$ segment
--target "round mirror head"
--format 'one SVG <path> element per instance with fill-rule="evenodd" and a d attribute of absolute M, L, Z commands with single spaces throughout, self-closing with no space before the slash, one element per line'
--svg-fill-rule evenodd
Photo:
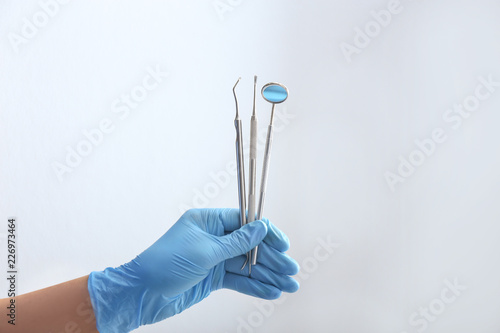
<path fill-rule="evenodd" d="M 261 92 L 264 99 L 269 102 L 274 104 L 283 102 L 287 99 L 288 95 L 288 90 L 284 85 L 277 83 L 269 83 L 265 85 L 264 85 Z"/>

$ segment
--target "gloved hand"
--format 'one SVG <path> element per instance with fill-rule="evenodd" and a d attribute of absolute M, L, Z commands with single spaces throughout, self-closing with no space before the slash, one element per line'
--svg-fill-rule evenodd
<path fill-rule="evenodd" d="M 97 323 L 97 328 L 100 333 L 116 332 L 128 332 L 140 326 L 157 322 L 179 313 L 202 300 L 215 290 L 226 288 L 264 299 L 277 299 L 284 292 L 296 292 L 300 285 L 290 276 L 299 272 L 299 266 L 293 259 L 284 253 L 289 247 L 289 241 L 285 234 L 267 220 L 252 222 L 240 228 L 239 221 L 239 209 L 193 209 L 186 212 L 160 239 L 130 262 L 116 268 L 107 268 L 103 271 L 90 273 L 88 281 L 88 288 Z M 247 266 L 241 270 L 246 258 L 246 253 L 259 244 L 257 265 L 252 267 L 251 278 Z"/>

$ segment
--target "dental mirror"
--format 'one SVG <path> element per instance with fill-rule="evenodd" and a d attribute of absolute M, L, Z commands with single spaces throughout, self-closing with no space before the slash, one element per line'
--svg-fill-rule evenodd
<path fill-rule="evenodd" d="M 269 123 L 266 142 L 261 180 L 260 194 L 256 219 L 261 220 L 263 215 L 264 203 L 266 192 L 269 169 L 271 149 L 273 138 L 273 123 L 276 103 L 277 104 L 284 102 L 288 96 L 288 89 L 282 84 L 272 82 L 263 86 L 261 93 L 264 99 L 272 104 L 271 118 Z M 257 260 L 258 246 L 251 251 L 251 265 L 257 265 Z"/>
<path fill-rule="evenodd" d="M 261 92 L 264 99 L 269 102 L 275 104 L 284 102 L 287 99 L 288 95 L 288 89 L 284 86 L 278 83 L 272 83 L 274 82 L 264 85 Z"/>

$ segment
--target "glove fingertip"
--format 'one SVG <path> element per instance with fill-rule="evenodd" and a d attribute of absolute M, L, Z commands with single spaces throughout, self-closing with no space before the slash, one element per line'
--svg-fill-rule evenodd
<path fill-rule="evenodd" d="M 271 290 L 268 295 L 265 296 L 267 297 L 263 297 L 264 299 L 273 300 L 280 298 L 282 294 L 282 291 L 278 289 L 274 288 L 276 289 Z"/>

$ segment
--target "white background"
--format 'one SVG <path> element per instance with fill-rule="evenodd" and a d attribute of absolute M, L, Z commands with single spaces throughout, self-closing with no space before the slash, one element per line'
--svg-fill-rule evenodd
<path fill-rule="evenodd" d="M 275 135 L 265 214 L 289 235 L 292 245 L 290 253 L 302 266 L 301 289 L 268 312 L 259 310 L 253 298 L 222 290 L 180 315 L 136 332 L 419 332 L 500 332 L 500 226 L 499 87 L 456 129 L 442 118 L 447 109 L 473 95 L 480 76 L 500 81 L 500 5 L 499 1 L 401 0 L 400 12 L 348 61 L 341 50 L 342 43 L 354 44 L 355 29 L 374 21 L 371 12 L 386 9 L 389 1 L 176 1 L 72 1 L 64 5 L 30 38 L 15 48 L 9 39 L 22 33 L 22 27 L 43 9 L 37 1 L 4 1 L 0 6 L 0 200 L 1 233 L 6 233 L 7 216 L 18 217 L 19 258 L 19 292 L 26 293 L 129 261 L 160 237 L 179 217 L 184 207 L 196 205 L 196 191 L 203 192 L 213 184 L 212 173 L 223 173 L 234 158 L 234 102 L 231 89 L 238 76 L 243 78 L 238 90 L 245 131 L 248 136 L 254 74 L 259 75 L 259 87 L 272 80 L 288 85 L 290 97 L 277 111 L 290 116 Z M 418 148 L 413 141 L 431 138 L 434 128 L 442 128 L 448 138 L 392 192 L 383 174 L 397 171 L 400 155 L 407 159 Z M 65 163 L 68 146 L 74 148 L 85 138 L 81 131 L 94 129 L 106 117 L 116 125 L 80 164 L 59 180 L 53 168 L 54 162 Z M 170 73 L 124 120 L 112 111 L 113 102 L 142 83 L 149 66 Z M 237 188 L 234 176 L 229 184 L 218 187 L 202 205 L 213 207 L 237 207 Z M 325 262 L 313 257 L 320 237 L 340 244 Z M 456 280 L 465 287 L 450 305 L 439 301 L 447 283 Z M 436 315 L 424 325 L 409 322 L 412 314 L 433 305 Z M 257 107 L 263 133 L 271 106 L 259 98 Z M 5 239 L 2 240 L 1 270 L 6 271 Z M 233 4 L 222 14 L 213 5 L 218 3 Z M 1 278 L 0 295 L 5 298 L 6 281 Z M 252 324 L 243 330 L 241 321 Z"/>

